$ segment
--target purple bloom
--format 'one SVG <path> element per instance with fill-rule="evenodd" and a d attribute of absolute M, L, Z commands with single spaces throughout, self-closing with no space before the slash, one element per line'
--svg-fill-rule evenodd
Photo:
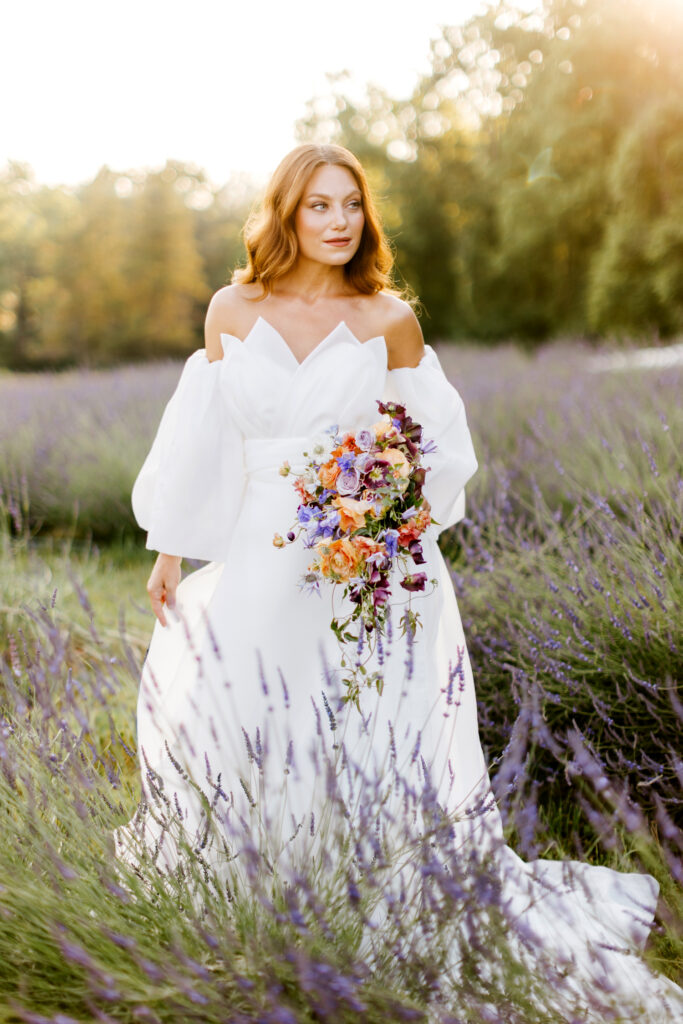
<path fill-rule="evenodd" d="M 375 464 L 375 459 L 366 450 L 356 457 L 355 466 L 358 471 L 363 474 L 369 471 Z"/>
<path fill-rule="evenodd" d="M 340 521 L 340 514 L 337 510 L 333 510 L 325 515 L 320 521 L 320 532 L 323 537 L 331 537 L 339 525 Z"/>
<path fill-rule="evenodd" d="M 415 564 L 425 564 L 425 560 L 422 547 L 418 540 L 414 540 L 409 544 L 408 549 L 411 556 Z"/>
<path fill-rule="evenodd" d="M 305 505 L 299 505 L 297 512 L 297 519 L 300 524 L 305 524 L 309 523 L 312 517 L 312 512 L 310 508 Z"/>
<path fill-rule="evenodd" d="M 384 580 L 374 587 L 373 592 L 373 604 L 374 608 L 384 605 L 388 602 L 390 595 L 390 590 L 388 582 L 385 577 Z"/>
<path fill-rule="evenodd" d="M 375 445 L 375 437 L 373 431 L 366 429 L 361 429 L 356 436 L 356 442 L 359 448 L 366 452 L 370 450 Z"/>
<path fill-rule="evenodd" d="M 355 455 L 350 452 L 346 452 L 337 458 L 337 462 L 342 472 L 346 472 L 352 469 L 355 464 Z"/>
<path fill-rule="evenodd" d="M 407 520 L 413 517 L 417 514 L 418 510 L 414 505 L 402 512 L 401 518 L 404 520 Z"/>
<path fill-rule="evenodd" d="M 320 590 L 320 581 L 318 575 L 314 572 L 308 572 L 301 576 L 298 585 L 300 590 L 306 594 L 316 593 L 320 596 L 322 596 Z"/>
<path fill-rule="evenodd" d="M 352 468 L 339 474 L 336 482 L 337 486 L 337 490 L 340 495 L 351 495 L 355 494 L 359 487 L 360 483 L 360 475 L 357 469 Z"/>
<path fill-rule="evenodd" d="M 387 555 L 391 558 L 395 557 L 397 553 L 398 541 L 398 531 L 394 529 L 384 531 L 383 539 L 385 544 Z"/>
<path fill-rule="evenodd" d="M 401 587 L 410 592 L 421 591 L 425 589 L 425 585 L 427 580 L 427 576 L 425 572 L 421 572 L 413 574 L 407 574 L 405 578 L 400 583 Z"/>

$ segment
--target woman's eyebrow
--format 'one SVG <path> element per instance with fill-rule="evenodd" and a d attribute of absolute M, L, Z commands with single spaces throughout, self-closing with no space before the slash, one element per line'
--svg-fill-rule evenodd
<path fill-rule="evenodd" d="M 314 198 L 319 198 L 328 199 L 333 198 L 327 194 L 319 193 L 311 193 L 306 197 L 307 199 Z M 360 189 L 355 189 L 343 198 L 347 199 L 356 194 L 360 194 Z"/>

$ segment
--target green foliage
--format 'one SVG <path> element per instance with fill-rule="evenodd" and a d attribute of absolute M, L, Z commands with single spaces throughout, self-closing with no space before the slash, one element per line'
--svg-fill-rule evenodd
<path fill-rule="evenodd" d="M 398 258 L 398 282 L 420 297 L 427 339 L 521 339 L 530 345 L 563 333 L 670 335 L 683 330 L 683 210 L 681 165 L 683 141 L 683 7 L 665 0 L 545 0 L 538 12 L 519 11 L 512 0 L 498 0 L 460 26 L 446 26 L 432 45 L 431 68 L 407 99 L 398 100 L 371 86 L 361 102 L 348 99 L 341 78 L 334 81 L 331 102 L 311 101 L 308 115 L 298 125 L 300 140 L 339 141 L 355 152 L 367 168 Z M 202 341 L 202 321 L 209 294 L 226 283 L 243 257 L 240 230 L 255 196 L 255 187 L 238 175 L 218 190 L 192 165 L 169 161 L 161 171 L 125 174 L 103 167 L 93 181 L 74 191 L 38 187 L 26 166 L 13 163 L 0 176 L 0 365 L 15 367 L 99 365 L 188 353 Z"/>
<path fill-rule="evenodd" d="M 610 177 L 611 213 L 603 246 L 597 254 L 592 276 L 589 309 L 592 324 L 597 330 L 616 329 L 625 334 L 646 326 L 663 334 L 673 334 L 683 322 L 683 104 L 678 97 L 661 101 L 655 98 L 632 127 L 625 132 L 618 148 Z"/>
<path fill-rule="evenodd" d="M 74 365 L 98 366 L 185 354 L 203 343 L 203 317 L 211 293 L 226 283 L 241 254 L 240 230 L 253 194 L 247 182 L 237 180 L 220 189 L 211 187 L 202 171 L 170 160 L 161 171 L 124 175 L 103 167 L 93 180 L 74 192 L 37 186 L 27 168 L 13 163 L 0 178 L 0 363 L 17 369 Z"/>
<path fill-rule="evenodd" d="M 373 88 L 361 104 L 350 101 L 338 84 L 333 120 L 314 104 L 298 128 L 302 139 L 336 138 L 380 171 L 387 225 L 395 241 L 400 272 L 419 294 L 429 314 L 423 326 L 428 337 L 522 338 L 532 343 L 560 332 L 670 332 L 683 329 L 680 195 L 683 100 L 680 49 L 683 39 L 683 16 L 677 7 L 640 0 L 546 0 L 540 13 L 521 12 L 512 3 L 498 2 L 460 27 L 448 26 L 432 45 L 432 72 L 421 80 L 408 100 L 396 101 Z M 656 223 L 650 223 L 642 201 L 649 195 L 659 199 Z"/>

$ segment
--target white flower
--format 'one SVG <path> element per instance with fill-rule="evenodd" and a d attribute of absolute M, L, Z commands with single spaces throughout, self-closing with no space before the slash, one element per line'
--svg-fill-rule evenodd
<path fill-rule="evenodd" d="M 322 461 L 327 461 L 335 446 L 335 436 L 329 433 L 317 435 L 313 440 L 312 449 L 312 453 L 313 457 Z"/>
<path fill-rule="evenodd" d="M 316 491 L 320 484 L 316 470 L 312 467 L 306 467 L 306 468 L 301 476 L 303 486 L 305 491 L 309 494 L 315 494 Z"/>

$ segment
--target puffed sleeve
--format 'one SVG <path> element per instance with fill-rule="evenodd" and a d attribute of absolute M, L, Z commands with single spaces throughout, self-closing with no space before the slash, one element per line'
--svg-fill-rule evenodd
<path fill-rule="evenodd" d="M 446 376 L 434 349 L 426 344 L 425 354 L 417 367 L 388 370 L 385 398 L 402 403 L 411 417 L 423 426 L 423 438 L 435 441 L 436 450 L 427 454 L 423 460 L 429 467 L 423 492 L 431 504 L 433 518 L 438 522 L 438 533 L 462 519 L 465 513 L 465 485 L 475 472 L 478 466 L 467 421 L 463 399 Z"/>
<path fill-rule="evenodd" d="M 204 349 L 198 349 L 186 360 L 176 389 L 165 407 L 153 444 L 135 481 L 132 492 L 132 509 L 138 524 L 148 532 L 146 547 L 159 552 L 207 561 L 224 561 L 231 532 L 242 502 L 244 483 L 243 438 L 221 391 L 221 377 L 227 367 L 227 354 L 220 360 L 209 362 Z"/>

